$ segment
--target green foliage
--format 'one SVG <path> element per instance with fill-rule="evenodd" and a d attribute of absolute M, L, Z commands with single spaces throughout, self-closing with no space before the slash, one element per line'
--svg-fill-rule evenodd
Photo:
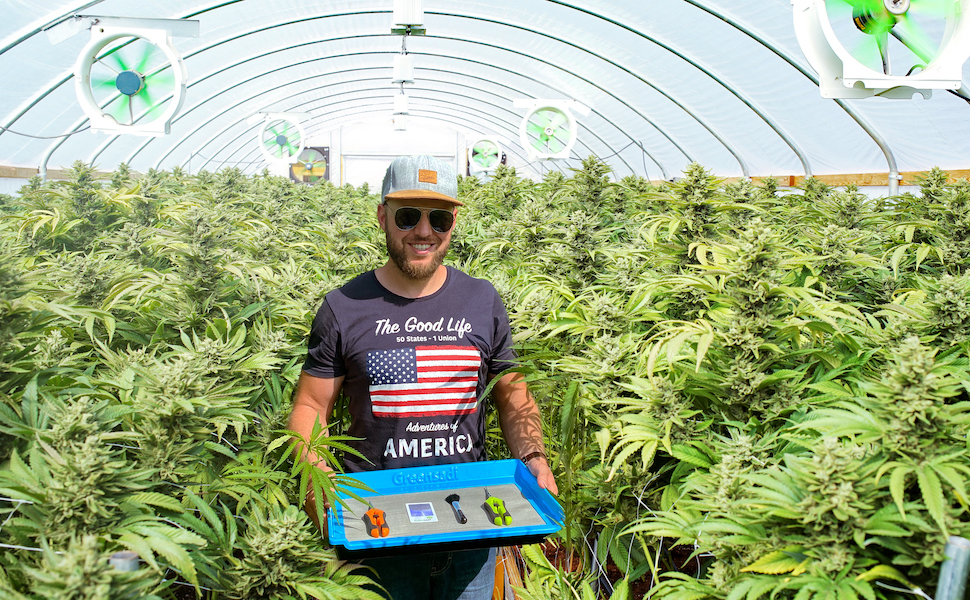
<path fill-rule="evenodd" d="M 689 165 L 681 180 L 656 186 L 633 175 L 614 182 L 605 164 L 591 156 L 569 175 L 551 169 L 541 182 L 528 181 L 503 165 L 490 179 L 460 178 L 462 207 L 449 262 L 494 284 L 507 304 L 523 372 L 543 414 L 547 443 L 567 517 L 560 541 L 584 566 L 576 572 L 552 564 L 535 549 L 522 551 L 529 567 L 522 598 L 595 598 L 592 566 L 612 561 L 630 582 L 649 577 L 656 598 L 896 598 L 883 584 L 930 590 L 936 582 L 947 535 L 969 535 L 967 438 L 970 404 L 970 183 L 948 184 L 942 170 L 928 173 L 918 194 L 874 202 L 853 189 L 834 190 L 812 178 L 799 190 L 786 190 L 773 180 L 724 184 L 699 165 Z M 227 598 L 375 598 L 366 572 L 335 559 L 299 506 L 310 488 L 320 498 L 361 491 L 343 473 L 331 478 L 300 459 L 285 423 L 313 315 L 326 292 L 385 260 L 369 188 L 296 185 L 267 173 L 249 178 L 236 168 L 191 176 L 182 171 L 135 173 L 123 164 L 111 175 L 79 162 L 66 183 L 30 182 L 15 200 L 0 200 L 0 497 L 0 596 L 15 598 L 175 598 L 177 592 Z M 333 466 L 347 450 L 341 410 L 330 429 L 299 441 Z M 142 568 L 128 575 L 106 567 L 106 557 L 122 549 L 139 553 Z M 494 414 L 489 414 L 486 445 L 493 459 L 508 456 Z M 620 583 L 613 598 L 627 598 L 627 583 Z"/>
<path fill-rule="evenodd" d="M 104 188 L 93 166 L 77 163 L 70 182 L 26 185 L 17 208 L 0 218 L 0 490 L 1 596 L 33 598 L 174 598 L 176 592 L 211 590 L 218 597 L 373 598 L 362 586 L 368 576 L 338 561 L 297 506 L 301 463 L 292 461 L 284 428 L 312 316 L 326 291 L 381 259 L 372 220 L 375 203 L 355 190 L 348 197 L 332 186 L 297 187 L 280 178 L 249 178 L 234 170 L 192 177 L 179 170 L 138 175 L 122 165 Z M 130 575 L 112 570 L 105 557 L 123 549 L 138 553 L 143 567 Z M 339 453 L 343 449 L 338 436 L 316 440 L 317 452 Z M 331 497 L 346 479 L 326 480 Z M 340 270 L 321 270 L 321 257 L 340 265 Z"/>
<path fill-rule="evenodd" d="M 148 570 L 124 571 L 116 570 L 109 562 L 109 556 L 101 551 L 96 536 L 87 535 L 78 540 L 72 539 L 63 552 L 56 552 L 44 543 L 42 561 L 39 567 L 26 568 L 25 572 L 32 580 L 31 590 L 33 597 L 54 600 L 133 600 L 137 599 L 158 600 L 159 596 L 154 593 L 161 590 L 159 577 Z"/>
<path fill-rule="evenodd" d="M 258 507 L 245 518 L 246 532 L 239 544 L 241 558 L 233 560 L 233 572 L 222 574 L 229 581 L 224 597 L 239 599 L 284 599 L 311 598 L 380 600 L 381 596 L 360 586 L 370 581 L 362 574 L 354 574 L 360 567 L 336 561 L 332 551 L 319 551 L 319 542 L 314 539 L 307 515 L 294 506 L 280 507 L 274 506 L 265 512 Z"/>

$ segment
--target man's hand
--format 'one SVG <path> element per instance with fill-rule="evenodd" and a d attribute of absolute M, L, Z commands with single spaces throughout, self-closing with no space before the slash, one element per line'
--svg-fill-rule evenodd
<path fill-rule="evenodd" d="M 304 508 L 311 520 L 321 533 L 325 544 L 329 545 L 329 537 L 328 526 L 326 517 L 330 509 L 330 505 L 324 500 L 323 508 L 324 519 L 322 524 L 318 517 L 316 499 L 312 489 L 307 492 Z"/>
<path fill-rule="evenodd" d="M 535 477 L 540 488 L 549 490 L 554 495 L 558 495 L 558 487 L 547 461 L 545 457 L 539 456 L 529 460 L 526 466 Z"/>
<path fill-rule="evenodd" d="M 529 391 L 522 375 L 518 373 L 509 373 L 496 380 L 491 394 L 495 401 L 503 434 L 513 456 L 527 459 L 526 466 L 535 477 L 540 488 L 547 489 L 554 494 L 558 495 L 558 487 L 544 454 L 541 417 L 539 410 Z"/>
<path fill-rule="evenodd" d="M 342 385 L 343 377 L 331 378 L 317 378 L 302 371 L 294 396 L 293 406 L 288 423 L 288 428 L 299 435 L 298 458 L 329 472 L 330 468 L 315 454 L 303 445 L 311 439 L 317 427 L 323 428 L 325 435 L 329 416 L 333 412 L 333 407 Z M 311 488 L 304 499 L 304 508 L 312 521 L 322 533 L 325 541 L 329 544 L 326 519 L 321 524 L 317 513 L 317 504 Z M 331 508 L 324 497 L 324 514 Z"/>

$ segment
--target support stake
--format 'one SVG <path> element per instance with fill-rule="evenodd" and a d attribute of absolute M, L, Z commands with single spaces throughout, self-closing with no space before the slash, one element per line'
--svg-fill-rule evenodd
<path fill-rule="evenodd" d="M 946 558 L 942 565 L 935 597 L 935 600 L 963 600 L 970 566 L 970 540 L 957 536 L 950 536 L 944 550 Z"/>

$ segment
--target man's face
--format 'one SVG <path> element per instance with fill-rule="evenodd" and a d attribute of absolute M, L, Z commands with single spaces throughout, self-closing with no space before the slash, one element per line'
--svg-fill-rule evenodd
<path fill-rule="evenodd" d="M 447 252 L 453 228 L 443 233 L 436 232 L 431 226 L 427 210 L 422 210 L 420 221 L 413 229 L 404 232 L 396 226 L 394 216 L 398 208 L 411 207 L 422 209 L 443 209 L 456 214 L 455 205 L 444 201 L 431 199 L 392 199 L 379 206 L 378 211 L 379 222 L 385 233 L 389 257 L 402 274 L 411 279 L 421 280 L 430 278 L 442 264 Z"/>

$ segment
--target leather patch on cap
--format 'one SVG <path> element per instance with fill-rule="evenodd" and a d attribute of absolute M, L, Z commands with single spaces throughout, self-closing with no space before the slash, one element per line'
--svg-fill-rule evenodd
<path fill-rule="evenodd" d="M 418 181 L 424 183 L 437 184 L 437 172 L 432 170 L 419 169 L 418 174 Z"/>

